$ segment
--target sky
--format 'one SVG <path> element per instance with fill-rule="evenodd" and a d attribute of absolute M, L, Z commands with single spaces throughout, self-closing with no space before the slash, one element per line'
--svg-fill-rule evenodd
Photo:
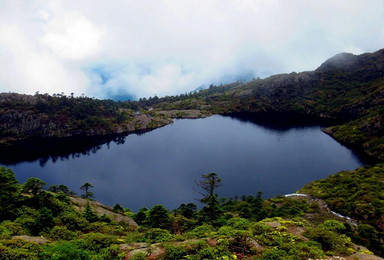
<path fill-rule="evenodd" d="M 75 0 L 0 0 L 0 92 L 13 92 L 30 94 L 41 93 L 73 93 L 77 96 L 84 95 L 91 97 L 121 99 L 173 95 L 192 91 L 202 86 L 231 82 L 240 79 L 258 77 L 263 78 L 274 74 L 314 70 L 324 61 L 337 53 L 346 52 L 357 54 L 376 51 L 384 47 L 384 0 L 181 0 Z"/>

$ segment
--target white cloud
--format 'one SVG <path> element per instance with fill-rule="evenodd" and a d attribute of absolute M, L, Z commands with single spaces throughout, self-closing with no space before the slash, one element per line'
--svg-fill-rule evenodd
<path fill-rule="evenodd" d="M 14 91 L 27 93 L 42 92 L 55 93 L 60 92 L 82 94 L 100 97 L 129 94 L 138 97 L 156 95 L 160 96 L 183 93 L 194 89 L 203 84 L 209 84 L 233 76 L 250 72 L 262 77 L 275 73 L 315 69 L 323 61 L 336 53 L 344 51 L 360 53 L 384 48 L 384 2 L 380 0 L 348 0 L 333 1 L 297 0 L 293 1 L 275 0 L 187 0 L 183 1 L 171 0 L 118 0 L 107 2 L 99 0 L 66 1 L 62 0 L 3 0 L 0 9 L 0 91 Z"/>
<path fill-rule="evenodd" d="M 70 12 L 61 17 L 55 18 L 49 21 L 45 26 L 45 33 L 41 40 L 42 44 L 46 46 L 56 55 L 60 58 L 66 59 L 81 60 L 97 54 L 102 46 L 102 38 L 104 29 L 98 27 L 93 24 L 87 19 L 81 15 L 75 12 Z"/>

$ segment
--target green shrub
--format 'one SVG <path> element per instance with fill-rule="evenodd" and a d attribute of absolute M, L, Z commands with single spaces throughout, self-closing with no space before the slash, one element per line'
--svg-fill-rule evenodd
<path fill-rule="evenodd" d="M 91 251 L 98 252 L 102 249 L 104 248 L 108 248 L 112 244 L 117 242 L 117 240 L 116 236 L 106 234 L 98 233 L 89 233 L 81 236 L 80 235 L 80 239 L 76 240 L 76 241 L 80 248 Z"/>
<path fill-rule="evenodd" d="M 172 239 L 172 236 L 169 231 L 163 229 L 157 228 L 151 228 L 153 229 L 149 229 L 145 234 L 145 236 L 146 242 L 151 243 L 155 243 L 164 242 L 168 241 Z"/>
<path fill-rule="evenodd" d="M 78 245 L 73 242 L 62 241 L 58 242 L 55 242 L 44 247 L 44 251 L 39 255 L 39 259 L 50 260 L 79 260 L 90 259 L 92 254 L 88 251 L 78 247 Z"/>
<path fill-rule="evenodd" d="M 145 241 L 145 234 L 141 232 L 137 231 L 131 231 L 133 232 L 128 232 L 125 240 L 126 240 L 127 243 L 130 243 L 141 242 Z"/>
<path fill-rule="evenodd" d="M 272 248 L 268 249 L 267 249 L 263 251 L 262 255 L 262 259 L 265 260 L 277 260 L 288 259 L 286 258 L 287 254 L 286 251 L 279 249 L 275 247 Z"/>
<path fill-rule="evenodd" d="M 328 250 L 330 254 L 335 254 L 348 255 L 352 253 L 353 251 L 352 247 L 353 245 L 350 238 L 343 234 L 340 234 L 330 230 L 319 227 L 311 229 L 306 233 L 306 236 L 315 241 L 321 244 L 323 250 L 327 252 Z"/>
<path fill-rule="evenodd" d="M 58 218 L 59 218 L 64 225 L 70 230 L 75 231 L 84 231 L 87 227 L 89 223 L 84 219 L 77 214 L 76 212 L 72 211 L 64 211 L 64 212 L 60 214 Z"/>
<path fill-rule="evenodd" d="M 215 231 L 215 228 L 212 226 L 207 224 L 203 224 L 203 225 L 197 227 L 187 233 L 187 235 L 193 238 L 199 238 L 208 237 L 212 234 L 211 233 Z"/>
<path fill-rule="evenodd" d="M 173 245 L 169 244 L 164 246 L 165 251 L 163 257 L 168 260 L 176 260 L 181 259 L 185 256 L 187 252 L 185 248 L 183 246 L 179 245 Z"/>
<path fill-rule="evenodd" d="M 0 239 L 10 238 L 11 236 L 18 235 L 25 235 L 26 233 L 21 224 L 20 223 L 12 222 L 8 220 L 7 221 L 3 221 L 0 225 Z"/>
<path fill-rule="evenodd" d="M 125 235 L 126 233 L 126 232 L 122 226 L 118 224 L 110 224 L 99 222 L 94 222 L 96 223 L 91 223 L 89 226 L 89 230 L 93 232 L 103 233 L 112 235 L 121 236 Z"/>
<path fill-rule="evenodd" d="M 256 223 L 251 226 L 251 229 L 254 235 L 261 235 L 261 234 L 273 231 L 273 228 L 264 224 L 260 222 Z"/>
<path fill-rule="evenodd" d="M 289 255 L 295 259 L 321 259 L 325 257 L 325 255 L 322 249 L 320 244 L 314 241 L 304 241 L 306 242 L 295 243 L 292 247 L 292 243 L 288 249 L 288 255 Z"/>
<path fill-rule="evenodd" d="M 204 248 L 197 253 L 197 257 L 199 257 L 196 259 L 215 259 L 216 257 L 215 250 L 213 248 L 209 247 L 205 248 Z"/>
<path fill-rule="evenodd" d="M 37 259 L 38 254 L 41 252 L 41 248 L 38 244 L 28 242 L 20 239 L 11 239 L 13 240 L 8 240 L 0 242 L 0 259 L 7 259 L 5 260 L 11 259 L 9 260 L 18 259 L 22 260 L 25 259 Z"/>
<path fill-rule="evenodd" d="M 232 218 L 227 221 L 226 225 L 229 226 L 233 227 L 235 229 L 246 230 L 250 227 L 250 223 L 247 219 L 241 218 Z"/>
<path fill-rule="evenodd" d="M 130 256 L 130 260 L 147 260 L 147 254 L 143 252 L 139 252 L 135 254 L 131 257 Z"/>
<path fill-rule="evenodd" d="M 228 226 L 224 226 L 222 227 L 216 232 L 217 236 L 223 236 L 230 237 L 234 236 L 235 232 L 236 234 L 236 229 L 232 228 L 234 227 Z"/>
<path fill-rule="evenodd" d="M 318 226 L 321 228 L 322 228 L 339 233 L 340 233 L 346 229 L 346 228 L 343 223 L 340 222 L 335 220 L 327 220 L 322 224 Z"/>
<path fill-rule="evenodd" d="M 33 253 L 26 249 L 18 248 L 10 248 L 0 244 L 0 259 L 9 260 L 15 260 L 32 259 L 30 260 L 38 259 L 38 257 L 36 253 Z"/>
<path fill-rule="evenodd" d="M 74 232 L 69 230 L 64 226 L 55 226 L 51 231 L 49 235 L 49 237 L 55 240 L 71 240 L 76 238 L 77 236 L 78 235 Z"/>

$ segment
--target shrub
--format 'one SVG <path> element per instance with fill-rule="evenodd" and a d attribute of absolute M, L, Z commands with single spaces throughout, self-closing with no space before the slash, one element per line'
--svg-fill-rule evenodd
<path fill-rule="evenodd" d="M 258 223 L 253 224 L 251 228 L 252 231 L 254 235 L 260 235 L 264 233 L 266 233 L 274 230 L 273 229 L 273 228 L 262 223 L 258 222 Z"/>
<path fill-rule="evenodd" d="M 39 245 L 22 240 L 18 239 L 11 239 L 13 240 L 3 241 L 0 245 L 0 259 L 36 259 L 40 251 L 41 253 L 41 249 Z"/>
<path fill-rule="evenodd" d="M 346 228 L 343 223 L 340 222 L 335 220 L 327 220 L 322 224 L 318 226 L 321 228 L 322 228 L 333 231 L 339 233 L 340 233 L 346 229 Z"/>
<path fill-rule="evenodd" d="M 61 242 L 56 242 L 45 246 L 44 251 L 39 255 L 39 259 L 54 260 L 59 260 L 66 259 L 77 260 L 90 259 L 92 254 L 88 251 L 78 247 L 74 242 L 60 241 Z"/>
<path fill-rule="evenodd" d="M 130 256 L 130 260 L 146 260 L 147 258 L 147 254 L 143 252 L 139 252 L 135 254 L 131 257 Z"/>
<path fill-rule="evenodd" d="M 250 227 L 250 223 L 247 219 L 241 218 L 233 218 L 229 220 L 228 221 L 226 225 L 229 226 L 233 227 L 235 229 L 245 230 L 249 228 Z"/>
<path fill-rule="evenodd" d="M 215 230 L 213 226 L 207 224 L 203 224 L 203 225 L 197 227 L 187 233 L 188 236 L 195 238 L 201 238 L 210 236 L 212 232 L 216 231 Z"/>
<path fill-rule="evenodd" d="M 287 254 L 286 251 L 279 249 L 275 247 L 274 247 L 270 249 L 266 249 L 262 254 L 262 259 L 265 260 L 275 260 L 286 259 Z"/>
<path fill-rule="evenodd" d="M 171 240 L 172 238 L 172 236 L 169 231 L 163 229 L 157 228 L 151 228 L 153 229 L 149 229 L 145 234 L 145 236 L 146 242 L 151 243 L 165 242 Z"/>
<path fill-rule="evenodd" d="M 15 235 L 22 235 L 27 234 L 20 223 L 12 222 L 8 220 L 9 221 L 3 221 L 0 225 L 0 239 L 3 239 L 8 238 Z"/>
<path fill-rule="evenodd" d="M 351 239 L 343 234 L 339 234 L 333 231 L 319 227 L 317 227 L 310 230 L 306 234 L 306 236 L 315 241 L 321 244 L 323 250 L 326 251 L 330 251 L 329 253 L 349 255 L 351 252 L 352 246 Z"/>
<path fill-rule="evenodd" d="M 186 254 L 187 252 L 185 248 L 183 246 L 179 245 L 165 245 L 164 247 L 165 251 L 163 257 L 164 255 L 165 259 L 174 260 L 182 259 Z"/>
<path fill-rule="evenodd" d="M 88 222 L 84 219 L 79 216 L 80 215 L 75 212 L 71 211 L 65 211 L 59 215 L 59 218 L 64 225 L 70 230 L 75 231 L 83 231 L 87 228 L 88 224 Z"/>
<path fill-rule="evenodd" d="M 64 226 L 55 226 L 51 231 L 49 235 L 50 238 L 57 240 L 71 240 L 76 238 L 77 236 L 78 235 L 74 232 L 69 230 Z"/>
<path fill-rule="evenodd" d="M 76 240 L 76 241 L 80 248 L 91 251 L 98 252 L 103 248 L 107 248 L 111 245 L 117 241 L 117 240 L 116 236 L 99 233 L 89 233 L 81 236 L 80 239 Z"/>

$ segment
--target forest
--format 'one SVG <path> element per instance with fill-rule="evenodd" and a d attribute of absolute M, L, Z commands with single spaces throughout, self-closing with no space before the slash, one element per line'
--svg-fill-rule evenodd
<path fill-rule="evenodd" d="M 112 209 L 93 201 L 92 184 L 86 183 L 81 186 L 84 191 L 83 195 L 77 196 L 64 185 L 52 185 L 45 190 L 46 183 L 38 178 L 30 178 L 20 185 L 11 169 L 0 167 L 0 222 L 0 259 L 202 259 L 294 259 L 325 258 L 326 256 L 373 255 L 370 250 L 354 243 L 366 246 L 376 253 L 382 254 L 382 246 L 379 241 L 383 234 L 376 230 L 374 213 L 367 210 L 359 212 L 356 217 L 362 220 L 358 225 L 334 215 L 320 202 L 309 197 L 294 196 L 290 197 L 281 196 L 265 200 L 260 192 L 252 196 L 243 196 L 235 198 L 219 198 L 216 191 L 223 181 L 216 173 L 203 174 L 200 181 L 195 184 L 200 197 L 199 202 L 203 205 L 200 209 L 192 202 L 181 204 L 178 208 L 170 210 L 161 205 L 156 205 L 149 209 L 143 208 L 134 213 L 116 203 Z M 334 175 L 324 180 L 306 186 L 302 190 L 314 196 L 323 197 L 318 194 L 330 194 L 327 187 L 334 185 Z M 376 173 L 369 182 L 361 183 L 367 191 L 377 187 L 383 167 L 379 168 L 359 169 L 351 174 L 368 175 L 370 170 Z M 339 209 L 340 200 L 348 198 L 350 194 L 342 194 L 344 183 L 334 189 L 340 192 L 323 198 L 333 208 Z M 380 195 L 375 201 L 375 213 L 381 213 L 383 205 Z M 360 205 L 364 209 L 368 207 L 351 199 L 346 204 Z M 367 193 L 367 198 L 375 194 Z"/>

